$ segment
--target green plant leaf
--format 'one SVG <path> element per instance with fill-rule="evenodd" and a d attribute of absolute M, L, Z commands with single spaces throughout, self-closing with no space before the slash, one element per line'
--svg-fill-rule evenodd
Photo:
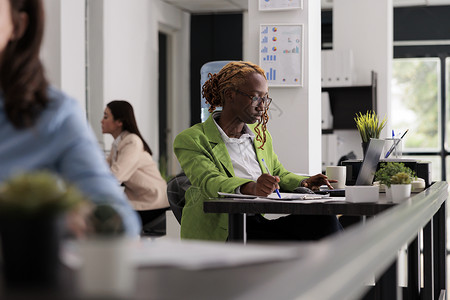
<path fill-rule="evenodd" d="M 389 162 L 385 163 L 381 163 L 379 170 L 376 171 L 375 176 L 375 181 L 379 181 L 382 184 L 384 184 L 389 187 L 397 182 L 404 182 L 408 181 L 405 176 L 409 177 L 410 181 L 416 178 L 415 174 L 410 168 L 406 167 L 403 163 L 393 162 Z"/>
<path fill-rule="evenodd" d="M 54 214 L 59 212 L 66 211 L 85 201 L 85 198 L 77 188 L 69 185 L 54 174 L 47 171 L 36 171 L 38 172 L 25 173 L 15 176 L 4 182 L 0 188 L 0 214 L 9 217 L 23 217 L 40 214 Z"/>
<path fill-rule="evenodd" d="M 357 113 L 355 118 L 356 126 L 361 136 L 362 142 L 369 142 L 371 138 L 379 138 L 381 131 L 385 127 L 386 123 L 386 116 L 380 123 L 378 117 L 374 111 L 368 111 L 363 115 L 361 112 Z"/>

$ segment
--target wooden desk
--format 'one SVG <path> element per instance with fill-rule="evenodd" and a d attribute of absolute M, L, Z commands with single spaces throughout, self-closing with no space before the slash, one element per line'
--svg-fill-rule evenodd
<path fill-rule="evenodd" d="M 356 240 L 349 239 L 354 243 L 353 247 L 360 247 L 370 242 L 374 247 L 380 247 L 379 251 L 386 251 L 385 248 L 391 248 L 393 243 L 397 244 L 395 251 L 399 251 L 404 244 L 408 244 L 408 287 L 405 292 L 407 299 L 418 299 L 419 295 L 422 299 L 436 299 L 445 288 L 446 284 L 446 215 L 445 202 L 448 196 L 448 184 L 444 182 L 437 182 L 423 192 L 416 194 L 399 204 L 387 203 L 383 196 L 378 203 L 348 203 L 336 202 L 303 204 L 299 203 L 262 202 L 234 199 L 215 199 L 204 203 L 204 212 L 209 213 L 229 213 L 229 231 L 231 240 L 245 241 L 245 216 L 249 213 L 315 214 L 334 215 L 338 214 L 349 215 L 369 216 L 378 215 L 364 224 L 354 226 L 343 235 L 347 236 L 352 231 L 359 231 L 366 232 Z M 395 258 L 383 270 L 383 274 L 377 281 L 378 291 L 375 292 L 380 299 L 397 299 L 396 284 L 396 267 L 397 263 Z M 419 238 L 422 234 L 423 231 L 423 275 L 424 287 L 421 289 L 421 250 L 419 244 Z M 397 253 L 389 253 L 392 257 L 397 257 Z M 375 258 L 381 262 L 382 256 Z M 380 231 L 371 230 L 372 226 Z M 382 242 L 384 238 L 390 240 Z M 394 233 L 398 230 L 398 235 Z M 402 241 L 403 245 L 398 242 Z"/>
<path fill-rule="evenodd" d="M 207 213 L 229 213 L 229 241 L 241 241 L 246 242 L 245 218 L 247 214 L 262 214 L 266 213 L 281 214 L 318 215 L 336 215 L 359 216 L 373 216 L 390 208 L 397 204 L 387 202 L 384 194 L 380 194 L 380 200 L 375 203 L 352 203 L 339 201 L 333 202 L 318 203 L 286 202 L 281 202 L 277 201 L 267 202 L 244 200 L 240 198 L 219 198 L 213 199 L 204 203 L 204 211 Z"/>

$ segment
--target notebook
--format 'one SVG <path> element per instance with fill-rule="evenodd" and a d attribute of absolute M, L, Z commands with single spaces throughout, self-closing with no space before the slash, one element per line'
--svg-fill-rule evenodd
<path fill-rule="evenodd" d="M 371 138 L 369 143 L 359 172 L 356 181 L 355 185 L 372 185 L 373 180 L 377 167 L 379 161 L 383 150 L 384 144 L 384 140 L 380 139 L 375 139 Z M 331 197 L 345 196 L 345 189 L 321 189 L 319 193 L 329 193 Z"/>

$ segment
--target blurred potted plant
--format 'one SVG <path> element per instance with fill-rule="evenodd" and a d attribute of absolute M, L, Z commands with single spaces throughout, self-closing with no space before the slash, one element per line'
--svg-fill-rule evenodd
<path fill-rule="evenodd" d="M 386 163 L 382 163 L 379 170 L 376 171 L 375 176 L 375 180 L 380 182 L 380 186 L 384 185 L 386 192 L 387 199 L 392 201 L 397 202 L 409 197 L 411 192 L 411 183 L 416 177 L 413 171 L 402 163 L 394 162 L 390 162 Z"/>
<path fill-rule="evenodd" d="M 36 171 L 36 172 L 20 174 L 4 182 L 0 187 L 0 231 L 5 279 L 9 286 L 26 285 L 49 285 L 56 284 L 56 278 L 59 261 L 60 231 L 59 221 L 64 214 L 84 202 L 84 198 L 76 187 L 68 185 L 55 175 L 47 171 Z"/>
<path fill-rule="evenodd" d="M 82 292 L 88 296 L 93 297 L 109 298 L 122 297 L 126 298 L 132 292 L 134 287 L 135 269 L 129 255 L 130 247 L 130 240 L 125 234 L 125 228 L 122 218 L 113 206 L 106 204 L 102 204 L 95 207 L 87 219 L 87 239 L 81 243 L 81 251 L 82 265 L 79 275 L 79 281 Z"/>
<path fill-rule="evenodd" d="M 412 182 L 413 178 L 408 174 L 404 172 L 399 172 L 391 177 L 391 188 L 390 186 L 392 201 L 395 202 L 399 202 L 410 197 L 411 191 Z"/>
<path fill-rule="evenodd" d="M 371 138 L 376 138 L 378 139 L 382 130 L 386 124 L 386 117 L 380 122 L 378 117 L 374 111 L 367 111 L 364 115 L 360 111 L 354 119 L 356 123 L 356 126 L 360 134 L 362 141 L 363 154 L 365 157 L 366 150 L 369 142 Z"/>
<path fill-rule="evenodd" d="M 102 204 L 95 207 L 92 212 L 88 216 L 87 221 L 88 229 L 87 234 L 91 237 L 106 239 L 113 239 L 124 236 L 125 232 L 125 228 L 122 219 L 120 215 L 111 205 L 106 204 Z"/>

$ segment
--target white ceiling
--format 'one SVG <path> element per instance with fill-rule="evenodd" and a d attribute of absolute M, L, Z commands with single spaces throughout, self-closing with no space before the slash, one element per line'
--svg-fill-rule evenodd
<path fill-rule="evenodd" d="M 248 10 L 248 0 L 162 0 L 167 3 L 175 6 L 183 10 L 187 11 L 191 13 L 200 13 L 223 12 L 239 12 Z"/>
<path fill-rule="evenodd" d="M 190 13 L 203 13 L 226 12 L 239 12 L 248 10 L 248 0 L 161 0 L 167 3 L 175 6 Z M 395 7 L 406 6 L 429 5 L 450 5 L 450 0 L 393 0 L 393 4 Z M 333 0 L 321 0 L 323 10 L 324 9 L 331 9 L 333 4 Z M 254 2 L 259 0 L 250 0 Z M 311 0 L 316 1 L 318 0 Z"/>

